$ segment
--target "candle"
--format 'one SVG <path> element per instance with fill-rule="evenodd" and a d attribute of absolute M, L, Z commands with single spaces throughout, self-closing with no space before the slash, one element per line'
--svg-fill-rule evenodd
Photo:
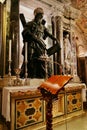
<path fill-rule="evenodd" d="M 25 42 L 25 62 L 27 62 L 27 42 Z"/>
<path fill-rule="evenodd" d="M 11 61 L 11 40 L 9 40 L 9 61 Z"/>

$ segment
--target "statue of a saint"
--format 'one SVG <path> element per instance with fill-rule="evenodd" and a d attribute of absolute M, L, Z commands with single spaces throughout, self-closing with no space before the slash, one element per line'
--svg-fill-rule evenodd
<path fill-rule="evenodd" d="M 27 23 L 26 24 L 22 33 L 24 45 L 22 53 L 23 57 L 25 54 L 25 45 L 27 41 L 28 45 L 27 49 L 28 55 L 28 65 L 27 63 L 28 69 L 28 77 L 31 78 L 44 78 L 46 77 L 45 66 L 45 61 L 40 60 L 40 56 L 43 55 L 45 55 L 47 52 L 46 46 L 44 42 L 42 41 L 44 40 L 48 37 L 49 37 L 54 40 L 56 40 L 56 38 L 54 36 L 50 34 L 48 30 L 45 26 L 45 20 L 43 18 L 44 12 L 42 8 L 39 7 L 34 10 L 34 14 L 35 18 L 31 21 Z M 25 66 L 24 61 L 21 68 L 21 71 L 22 69 L 20 76 L 21 78 L 25 77 Z M 48 73 L 49 77 L 51 74 L 49 71 Z M 50 70 L 49 68 L 48 71 Z"/>

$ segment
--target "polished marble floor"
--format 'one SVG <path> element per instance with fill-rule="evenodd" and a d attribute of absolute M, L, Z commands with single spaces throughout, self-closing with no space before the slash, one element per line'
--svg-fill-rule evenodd
<path fill-rule="evenodd" d="M 69 121 L 65 121 L 64 123 L 56 125 L 54 128 L 53 126 L 53 130 L 87 130 L 87 111 L 86 114 L 78 117 L 76 117 Z"/>
<path fill-rule="evenodd" d="M 85 114 L 78 117 L 74 117 L 74 118 L 68 121 L 66 121 L 62 123 L 58 124 L 54 126 L 53 125 L 53 130 L 87 130 L 87 111 Z M 2 120 L 0 120 L 0 130 L 10 130 L 6 127 L 5 123 L 2 122 Z M 45 130 L 47 129 L 43 129 L 41 130 Z"/>

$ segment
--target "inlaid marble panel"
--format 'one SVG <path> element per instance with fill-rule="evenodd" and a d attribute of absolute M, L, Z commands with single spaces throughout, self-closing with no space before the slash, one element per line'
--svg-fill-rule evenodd
<path fill-rule="evenodd" d="M 30 125 L 35 125 L 33 124 L 39 123 L 44 121 L 44 115 L 43 108 L 44 110 L 44 105 L 43 101 L 41 97 L 37 97 L 39 98 L 35 98 L 29 99 L 30 98 L 26 99 L 28 98 L 24 99 L 21 99 L 15 100 L 15 114 L 16 112 L 15 119 L 15 123 L 16 123 L 15 127 L 17 127 L 14 129 L 18 130 L 20 128 L 26 127 Z"/>
<path fill-rule="evenodd" d="M 67 99 L 67 113 L 73 112 L 79 110 L 83 109 L 82 108 L 82 101 L 81 97 L 82 99 L 81 91 L 77 91 L 75 92 L 68 92 L 66 96 L 67 96 L 66 99 L 67 97 L 66 101 Z"/>
<path fill-rule="evenodd" d="M 52 110 L 53 114 L 53 117 L 57 117 L 64 114 L 64 94 L 59 94 L 58 96 L 58 100 L 53 101 L 53 112 Z"/>

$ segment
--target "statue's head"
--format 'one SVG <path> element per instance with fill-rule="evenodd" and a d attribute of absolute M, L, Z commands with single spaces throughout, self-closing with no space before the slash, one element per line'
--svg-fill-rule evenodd
<path fill-rule="evenodd" d="M 34 16 L 39 15 L 37 14 L 41 14 L 43 17 L 44 12 L 42 8 L 40 7 L 39 7 L 35 9 L 34 12 Z"/>

